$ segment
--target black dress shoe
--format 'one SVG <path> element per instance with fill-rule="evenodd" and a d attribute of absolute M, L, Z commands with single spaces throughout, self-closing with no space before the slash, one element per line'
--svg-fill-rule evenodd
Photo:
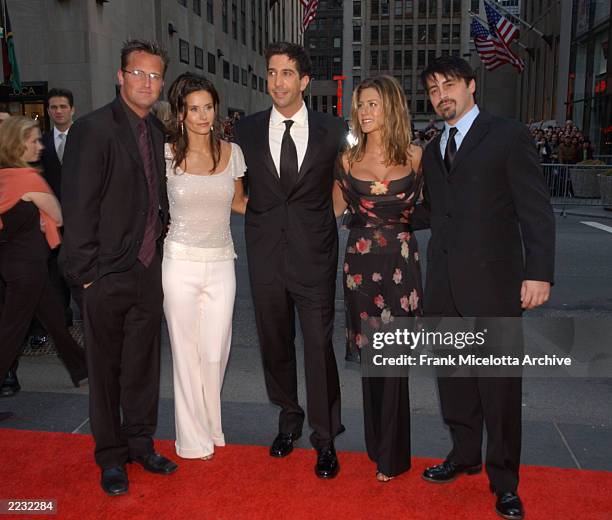
<path fill-rule="evenodd" d="M 524 509 L 521 501 L 518 495 L 513 492 L 497 493 L 497 500 L 495 508 L 498 515 L 509 520 L 521 520 L 524 516 Z"/>
<path fill-rule="evenodd" d="M 146 456 L 138 457 L 130 460 L 130 462 L 135 462 L 139 464 L 147 471 L 158 474 L 168 475 L 174 472 L 178 469 L 178 465 L 167 458 L 156 453 L 152 453 Z"/>
<path fill-rule="evenodd" d="M 102 470 L 101 479 L 101 487 L 107 495 L 114 496 L 121 495 L 127 493 L 129 481 L 125 469 L 121 466 L 111 468 Z"/>
<path fill-rule="evenodd" d="M 317 457 L 317 462 L 315 468 L 315 473 L 317 477 L 324 479 L 330 479 L 335 477 L 338 473 L 340 468 L 333 443 L 328 447 L 317 449 L 318 456 Z"/>
<path fill-rule="evenodd" d="M 292 434 L 279 433 L 274 440 L 269 450 L 270 456 L 280 458 L 284 457 L 288 455 L 293 451 L 294 444 L 298 439 L 300 437 Z"/>
<path fill-rule="evenodd" d="M 459 465 L 449 461 L 446 461 L 438 465 L 427 468 L 422 474 L 422 478 L 428 482 L 439 483 L 448 483 L 453 481 L 461 474 L 473 475 L 481 472 L 482 468 L 482 465 L 467 466 L 463 465 Z"/>
<path fill-rule="evenodd" d="M 87 367 L 83 367 L 77 371 L 70 373 L 70 377 L 74 387 L 79 388 L 81 382 L 87 379 L 88 377 Z"/>
<path fill-rule="evenodd" d="M 14 415 L 12 412 L 6 411 L 2 411 L 4 412 L 0 412 L 0 421 L 6 420 L 10 418 Z"/>
<path fill-rule="evenodd" d="M 21 387 L 18 380 L 16 369 L 18 363 L 14 363 L 14 364 L 9 370 L 5 378 L 0 387 L 0 397 L 11 397 L 15 395 L 20 391 Z"/>
<path fill-rule="evenodd" d="M 29 340 L 29 344 L 30 348 L 35 349 L 41 348 L 47 344 L 48 340 L 48 336 L 46 335 L 32 335 Z"/>

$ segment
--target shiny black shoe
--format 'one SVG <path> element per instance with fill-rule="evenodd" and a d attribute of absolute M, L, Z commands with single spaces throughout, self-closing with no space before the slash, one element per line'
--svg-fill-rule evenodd
<path fill-rule="evenodd" d="M 4 412 L 0 412 L 0 421 L 3 421 L 13 417 L 14 414 L 12 412 L 8 411 L 2 411 Z"/>
<path fill-rule="evenodd" d="M 167 458 L 156 453 L 151 453 L 149 455 L 132 459 L 128 462 L 134 462 L 139 464 L 147 471 L 158 474 L 168 475 L 174 472 L 178 469 L 178 465 Z"/>
<path fill-rule="evenodd" d="M 70 377 L 74 387 L 79 388 L 81 382 L 82 382 L 88 378 L 88 374 L 87 369 L 88 368 L 84 367 L 79 370 L 73 373 L 70 373 Z"/>
<path fill-rule="evenodd" d="M 324 479 L 330 479 L 335 477 L 338 473 L 340 468 L 333 443 L 328 447 L 317 449 L 317 462 L 315 468 L 315 473 L 317 477 Z"/>
<path fill-rule="evenodd" d="M 288 455 L 293 451 L 294 444 L 298 439 L 300 437 L 292 434 L 279 433 L 274 440 L 270 448 L 269 452 L 270 456 L 280 458 L 284 457 Z"/>
<path fill-rule="evenodd" d="M 524 518 L 524 509 L 521 501 L 518 495 L 513 492 L 506 492 L 502 493 L 497 493 L 497 499 L 495 509 L 498 515 L 508 520 L 520 520 Z"/>
<path fill-rule="evenodd" d="M 48 343 L 48 339 L 49 339 L 47 335 L 32 335 L 29 340 L 29 344 L 30 348 L 34 349 L 38 349 L 43 347 Z"/>
<path fill-rule="evenodd" d="M 446 461 L 442 463 L 428 468 L 423 472 L 422 477 L 425 481 L 436 483 L 448 483 L 453 481 L 461 474 L 474 475 L 480 473 L 482 469 L 482 465 L 469 466 L 459 465 L 449 461 Z"/>
<path fill-rule="evenodd" d="M 16 369 L 17 363 L 15 363 L 9 370 L 5 378 L 0 387 L 0 397 L 11 397 L 15 395 L 20 391 L 21 387 L 18 380 Z"/>
<path fill-rule="evenodd" d="M 116 496 L 124 494 L 128 492 L 128 487 L 129 483 L 126 471 L 122 466 L 115 467 L 102 470 L 101 479 L 101 486 L 105 493 L 110 496 Z"/>

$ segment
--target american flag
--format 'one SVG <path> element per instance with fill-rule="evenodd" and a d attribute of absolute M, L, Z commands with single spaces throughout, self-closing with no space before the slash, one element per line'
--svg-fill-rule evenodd
<path fill-rule="evenodd" d="M 302 27 L 303 31 L 305 32 L 310 24 L 316 17 L 316 12 L 318 5 L 318 0 L 299 0 L 304 8 L 304 12 L 303 16 Z"/>
<path fill-rule="evenodd" d="M 474 41 L 478 53 L 487 70 L 493 70 L 507 63 L 512 65 L 521 73 L 524 68 L 524 61 L 513 53 L 504 42 L 499 39 L 496 34 L 493 34 L 479 22 L 476 18 L 472 18 L 470 33 Z"/>
<path fill-rule="evenodd" d="M 496 10 L 492 5 L 485 1 L 484 3 L 486 16 L 490 29 L 491 33 L 496 34 L 507 46 L 511 43 L 513 39 L 518 38 L 519 34 L 519 30 L 517 26 Z"/>

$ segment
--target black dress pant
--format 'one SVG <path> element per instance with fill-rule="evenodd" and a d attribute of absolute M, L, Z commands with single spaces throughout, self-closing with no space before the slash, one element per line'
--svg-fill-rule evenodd
<path fill-rule="evenodd" d="M 481 463 L 482 457 L 483 425 L 487 427 L 487 443 L 485 465 L 490 482 L 498 492 L 516 492 L 519 480 L 519 470 L 521 449 L 522 377 L 459 377 L 438 377 L 438 387 L 442 414 L 445 424 L 449 427 L 453 446 L 446 460 L 462 465 L 477 465 Z M 445 309 L 430 309 L 425 297 L 425 316 L 459 317 L 460 314 L 456 307 L 447 275 L 447 293 Z"/>
<path fill-rule="evenodd" d="M 128 459 L 147 455 L 153 451 L 153 437 L 157 423 L 160 369 L 160 341 L 162 310 L 161 261 L 157 253 L 150 266 L 146 267 L 137 261 L 132 268 L 124 272 L 107 274 L 85 289 L 83 294 L 85 331 L 88 359 L 90 395 L 90 424 L 95 443 L 95 461 L 103 469 L 123 465 Z"/>
<path fill-rule="evenodd" d="M 272 282 L 265 285 L 251 279 L 251 285 L 259 340 L 261 348 L 266 386 L 270 400 L 281 408 L 279 419 L 279 432 L 301 436 L 305 413 L 298 402 L 295 343 L 295 309 L 297 309 L 304 341 L 305 374 L 308 420 L 313 431 L 310 437 L 312 445 L 316 448 L 327 447 L 344 428 L 341 423 L 341 407 L 339 378 L 332 340 L 334 313 L 334 282 L 313 287 L 306 287 L 289 275 L 285 265 Z"/>
<path fill-rule="evenodd" d="M 80 378 L 84 375 L 85 353 L 71 336 L 66 326 L 63 306 L 60 297 L 49 278 L 46 260 L 24 260 L 3 255 L 0 259 L 0 273 L 6 285 L 4 291 L 4 303 L 2 307 L 0 321 L 0 337 L 2 341 L 0 352 L 0 381 L 3 381 L 9 369 L 19 354 L 32 319 L 35 315 L 52 337 L 58 352 L 69 373 Z"/>

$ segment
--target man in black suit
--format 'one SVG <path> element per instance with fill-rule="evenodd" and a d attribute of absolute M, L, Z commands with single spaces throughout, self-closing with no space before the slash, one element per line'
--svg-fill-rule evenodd
<path fill-rule="evenodd" d="M 495 117 L 479 109 L 474 100 L 475 84 L 474 74 L 468 63 L 458 57 L 441 57 L 431 62 L 421 77 L 435 111 L 445 120 L 445 130 L 431 142 L 422 156 L 426 187 L 423 205 L 413 216 L 416 228 L 425 221 L 431 228 L 423 309 L 428 316 L 457 317 L 520 317 L 524 309 L 532 309 L 547 301 L 553 279 L 555 230 L 554 217 L 536 151 L 526 125 Z M 461 473 L 474 474 L 481 470 L 481 449 L 484 422 L 487 427 L 487 444 L 486 467 L 492 490 L 497 494 L 496 511 L 506 519 L 523 518 L 523 507 L 517 493 L 521 443 L 521 377 L 439 377 L 438 384 L 443 418 L 450 430 L 453 446 L 444 463 L 426 469 L 423 476 L 427 481 L 439 483 L 451 482 Z"/>
<path fill-rule="evenodd" d="M 121 94 L 111 103 L 77 120 L 72 127 L 66 144 L 62 172 L 62 190 L 65 230 L 60 260 L 68 281 L 83 285 L 84 317 L 90 388 L 90 423 L 95 442 L 95 458 L 102 471 L 101 487 L 109 496 L 127 493 L 128 481 L 124 466 L 126 462 L 137 462 L 150 472 L 170 475 L 178 465 L 154 452 L 153 437 L 156 428 L 159 393 L 160 347 L 162 304 L 160 244 L 168 221 L 168 206 L 163 149 L 164 137 L 162 125 L 149 111 L 162 90 L 167 63 L 166 53 L 155 43 L 133 40 L 125 43 L 121 53 L 121 67 L 117 74 Z"/>
<path fill-rule="evenodd" d="M 308 84 L 311 67 L 310 59 L 301 46 L 282 42 L 272 44 L 266 52 L 268 88 L 274 107 L 241 120 L 236 128 L 236 140 L 243 150 L 248 169 L 250 195 L 245 220 L 245 232 L 250 279 L 267 389 L 271 401 L 280 406 L 279 432 L 270 449 L 270 456 L 283 457 L 289 454 L 302 432 L 304 412 L 298 403 L 295 346 L 295 308 L 299 316 L 304 342 L 308 420 L 313 430 L 310 439 L 318 454 L 315 472 L 320 478 L 333 478 L 339 469 L 333 438 L 344 430 L 340 418 L 340 387 L 332 340 L 338 245 L 337 229 L 332 204 L 333 169 L 346 133 L 342 121 L 306 108 L 302 94 Z"/>

